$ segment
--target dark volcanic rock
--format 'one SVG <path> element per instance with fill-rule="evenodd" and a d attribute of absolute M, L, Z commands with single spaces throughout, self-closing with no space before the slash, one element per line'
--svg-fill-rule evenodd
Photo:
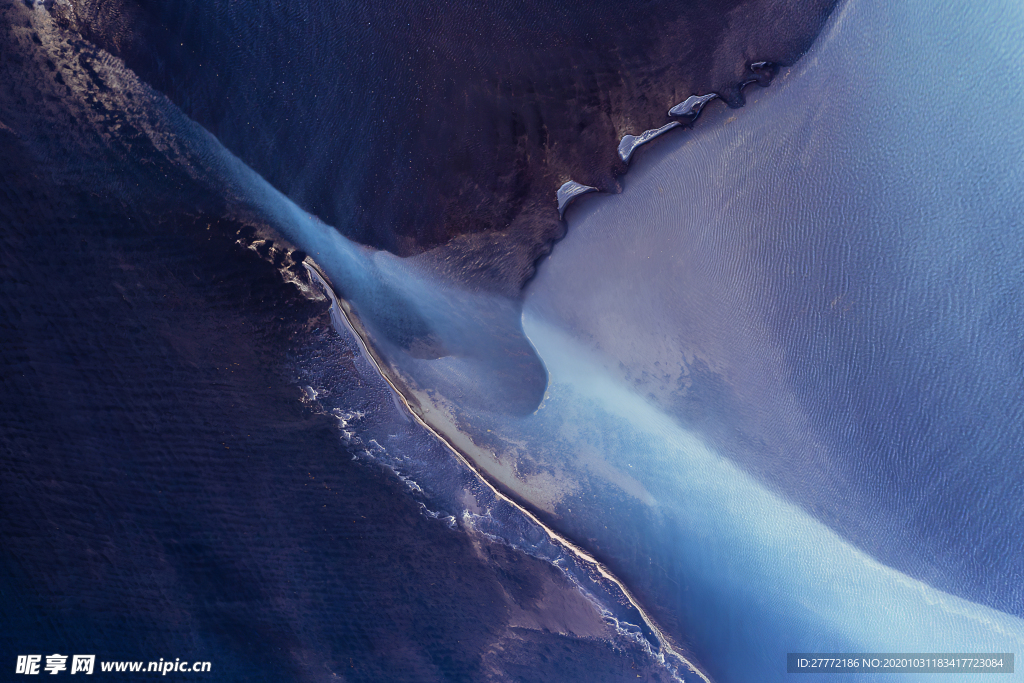
<path fill-rule="evenodd" d="M 228 215 L 230 205 L 195 167 L 182 163 L 167 135 L 144 127 L 159 116 L 141 106 L 141 92 L 119 87 L 117 70 L 104 69 L 105 56 L 74 35 L 53 31 L 42 9 L 11 2 L 0 7 L 0 488 L 0 646 L 6 653 L 94 653 L 99 660 L 210 660 L 213 681 L 429 681 L 508 680 L 541 655 L 555 662 L 549 681 L 594 668 L 598 680 L 620 680 L 625 672 L 653 666 L 641 648 L 612 644 L 610 632 L 567 579 L 547 563 L 431 520 L 405 486 L 389 471 L 359 463 L 339 438 L 336 419 L 303 406 L 287 357 L 317 329 L 328 330 L 337 345 L 336 364 L 349 367 L 358 349 L 353 339 L 337 341 L 326 308 L 283 281 L 282 273 L 300 274 L 302 255 L 253 243 L 255 228 Z"/>
<path fill-rule="evenodd" d="M 284 193 L 355 240 L 405 256 L 448 245 L 426 258 L 459 280 L 513 294 L 562 232 L 555 206 L 555 190 L 568 179 L 614 192 L 616 174 L 624 169 L 615 152 L 620 137 L 664 126 L 668 109 L 691 95 L 718 92 L 732 105 L 743 103 L 739 85 L 750 80 L 752 62 L 791 63 L 809 46 L 835 1 L 717 0 L 710 2 L 622 2 L 607 0 L 596 3 L 491 2 L 456 5 L 413 1 L 352 4 L 317 0 L 303 3 L 118 0 L 82 2 L 53 6 L 55 14 L 96 45 L 122 58 L 139 76 L 162 92 Z"/>

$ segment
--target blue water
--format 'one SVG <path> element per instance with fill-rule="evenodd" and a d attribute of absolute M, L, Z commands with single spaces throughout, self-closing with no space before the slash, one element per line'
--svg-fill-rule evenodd
<path fill-rule="evenodd" d="M 753 93 L 743 110 L 710 109 L 692 133 L 643 151 L 618 196 L 591 198 L 568 213 L 570 232 L 529 287 L 523 325 L 549 377 L 544 402 L 532 416 L 516 417 L 507 400 L 485 401 L 488 390 L 499 396 L 517 376 L 486 335 L 485 312 L 499 305 L 387 257 L 373 256 L 372 267 L 352 266 L 345 240 L 322 230 L 284 228 L 339 282 L 387 283 L 452 352 L 433 359 L 383 347 L 397 375 L 444 398 L 433 418 L 476 439 L 477 464 L 593 550 L 623 577 L 654 615 L 719 681 L 782 678 L 786 651 L 1013 651 L 1022 639 L 1019 585 L 1021 555 L 1010 550 L 1021 535 L 1019 449 L 1020 342 L 1014 296 L 1023 286 L 1016 218 L 1021 210 L 1021 138 L 1007 134 L 1006 112 L 1021 109 L 1020 96 L 993 89 L 989 107 L 979 93 L 968 116 L 958 95 L 974 82 L 1007 83 L 1020 61 L 992 57 L 1016 49 L 1013 8 L 930 14 L 926 31 L 906 15 L 866 2 L 850 2 L 836 14 L 812 51 L 768 90 Z M 954 66 L 943 89 L 923 83 L 918 70 L 942 49 Z M 379 316 L 371 290 L 341 283 L 361 316 Z"/>
<path fill-rule="evenodd" d="M 641 483 L 651 499 L 641 546 L 670 581 L 651 588 L 651 599 L 668 605 L 720 680 L 782 679 L 784 654 L 810 645 L 826 651 L 963 647 L 988 651 L 999 642 L 1013 650 L 1021 641 L 1022 505 L 1022 334 L 1024 163 L 1021 92 L 1001 84 L 1020 81 L 1024 14 L 1014 2 L 940 9 L 911 2 L 895 7 L 855 0 L 843 5 L 810 53 L 737 112 L 714 108 L 687 139 L 663 143 L 634 165 L 619 196 L 590 200 L 567 214 L 571 230 L 531 286 L 523 323 L 552 376 L 548 400 L 566 423 L 583 424 L 580 393 L 596 400 L 584 443 Z M 644 573 L 641 557 L 624 574 Z"/>
<path fill-rule="evenodd" d="M 711 100 L 693 129 L 672 131 L 633 152 L 620 194 L 583 196 L 566 211 L 568 232 L 519 299 L 459 278 L 495 263 L 402 258 L 358 244 L 340 233 L 402 251 L 414 228 L 371 234 L 375 222 L 447 214 L 447 207 L 420 210 L 368 171 L 334 195 L 330 185 L 374 155 L 362 148 L 349 168 L 331 155 L 364 139 L 344 131 L 297 176 L 275 158 L 309 141 L 299 128 L 261 152 L 256 143 L 280 125 L 282 102 L 266 104 L 251 130 L 241 128 L 238 110 L 207 111 L 216 78 L 189 94 L 180 73 L 165 84 L 184 108 L 232 142 L 238 156 L 110 56 L 63 48 L 55 23 L 18 4 L 6 33 L 0 142 L 10 163 L 3 176 L 4 343 L 4 536 L 4 652 L 92 648 L 111 659 L 198 653 L 237 680 L 481 680 L 496 671 L 516 680 L 632 679 L 636 674 L 697 679 L 680 658 L 717 682 L 782 680 L 788 652 L 1020 652 L 1024 637 L 1024 473 L 1022 469 L 1024 173 L 1023 9 L 1004 0 L 969 8 L 847 0 L 833 15 L 811 51 L 766 89 L 748 88 L 742 110 Z M 181 31 L 216 58 L 222 29 L 201 16 Z M 599 570 L 551 538 L 561 533 L 617 576 L 650 621 Z M 560 156 L 559 175 L 606 141 L 592 130 L 578 139 L 588 152 Z M 342 224 L 362 197 L 380 213 L 334 227 L 310 213 L 310 206 Z M 316 135 L 332 126 L 308 100 L 300 116 Z M 374 95 L 352 120 L 399 106 Z M 247 103 L 262 92 L 234 80 L 221 86 Z M 448 156 L 423 140 L 415 163 Z M 340 307 L 344 302 L 371 347 L 366 353 Z M 440 223 L 424 227 L 424 247 L 444 238 Z M 493 204 L 512 190 L 472 185 Z M 376 363 L 405 393 L 410 409 L 379 375 Z M 194 74 L 190 58 L 179 53 L 168 63 Z M 237 31 L 247 17 L 232 14 L 223 31 Z M 261 57 L 274 62 L 281 47 L 271 40 Z M 627 120 L 601 124 L 640 135 Z M 302 35 L 299 15 L 280 18 Z M 509 140 L 475 131 L 500 149 Z M 431 429 L 462 451 L 470 468 Z M 473 175 L 452 161 L 461 183 Z"/>
<path fill-rule="evenodd" d="M 944 588 L 1021 616 L 1021 555 L 1010 551 L 1020 531 L 1022 420 L 1021 266 L 1024 153 L 1016 119 L 1024 104 L 1020 93 L 972 86 L 1020 77 L 1012 55 L 1020 14 L 1014 6 L 933 14 L 925 31 L 903 15 L 868 3 L 850 3 L 801 63 L 738 113 L 717 109 L 687 140 L 661 146 L 627 177 L 624 194 L 594 202 L 569 217 L 574 229 L 532 290 L 531 306 L 610 358 L 603 363 L 639 392 L 716 443 L 734 459 L 881 559 Z M 941 89 L 919 79 L 920 67 L 941 50 L 951 65 Z M 580 276 L 597 266 L 605 276 L 597 280 Z"/>
<path fill-rule="evenodd" d="M 497 675 L 529 681 L 588 679 L 612 681 L 640 673 L 654 680 L 672 680 L 636 628 L 615 621 L 639 621 L 609 586 L 588 579 L 537 525 L 489 488 L 407 412 L 308 275 L 303 253 L 281 239 L 281 233 L 337 235 L 247 168 L 208 133 L 114 59 L 61 29 L 44 6 L 0 5 L 0 368 L 0 549 L 0 671 L 11 678 L 19 654 L 95 654 L 100 661 L 210 661 L 211 674 L 179 674 L 181 680 L 256 681 L 472 681 Z M 410 318 L 414 309 L 400 302 L 374 321 L 410 333 L 395 343 L 430 356 Z M 394 303 L 394 290 L 370 274 L 339 281 Z M 347 244 L 346 257 L 359 269 L 372 262 L 370 251 Z"/>
<path fill-rule="evenodd" d="M 1020 356 L 1022 149 L 1013 112 L 1023 109 L 1020 94 L 994 86 L 1019 79 L 1021 11 L 1011 4 L 940 12 L 854 1 L 842 6 L 810 53 L 737 112 L 712 106 L 692 133 L 643 150 L 618 196 L 586 198 L 567 214 L 570 230 L 529 288 L 523 325 L 549 375 L 544 402 L 531 417 L 514 417 L 476 404 L 459 388 L 480 376 L 470 353 L 434 360 L 389 354 L 400 372 L 448 397 L 458 423 L 486 450 L 516 462 L 515 491 L 600 555 L 718 681 L 781 680 L 788 651 L 1014 651 L 1024 638 L 1020 594 L 1021 483 Z M 454 290 L 427 285 L 417 309 L 438 322 L 480 305 Z M 942 54 L 942 87 L 920 76 Z M 503 466 L 482 454 L 480 466 L 500 478 Z"/>

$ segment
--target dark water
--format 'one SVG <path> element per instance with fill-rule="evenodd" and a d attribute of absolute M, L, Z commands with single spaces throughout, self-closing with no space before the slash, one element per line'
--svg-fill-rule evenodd
<path fill-rule="evenodd" d="M 357 448 L 342 444 L 335 419 L 303 408 L 296 372 L 284 355 L 329 332 L 332 346 L 304 353 L 330 352 L 335 373 L 362 382 L 353 367 L 355 347 L 337 340 L 324 305 L 311 302 L 281 280 L 274 267 L 232 242 L 235 226 L 203 212 L 191 215 L 170 209 L 155 219 L 143 198 L 128 207 L 55 182 L 43 163 L 30 163 L 25 147 L 5 137 L 3 269 L 4 361 L 3 386 L 3 667 L 13 667 L 16 653 L 95 653 L 102 659 L 181 658 L 212 661 L 214 680 L 479 680 L 490 669 L 527 672 L 522 680 L 540 680 L 531 663 L 545 657 L 550 671 L 577 678 L 582 667 L 612 681 L 630 667 L 650 668 L 642 653 L 615 652 L 605 643 L 550 632 L 582 623 L 599 630 L 599 618 L 571 616 L 573 588 L 547 564 L 484 539 L 483 546 L 428 515 L 396 476 L 352 459 Z M 515 615 L 556 599 L 561 591 L 569 605 L 539 622 L 552 630 L 518 627 Z"/>
<path fill-rule="evenodd" d="M 0 52 L 0 253 L 3 260 L 2 655 L 94 652 L 102 659 L 209 659 L 217 680 L 697 680 L 678 655 L 722 681 L 781 679 L 786 651 L 1011 649 L 1024 641 L 1020 618 L 1020 217 L 1021 157 L 1014 91 L 983 90 L 968 127 L 961 97 L 977 83 L 1013 83 L 1019 76 L 1019 10 L 999 1 L 977 11 L 890 9 L 869 0 L 849 0 L 831 18 L 814 49 L 792 69 L 754 63 L 792 64 L 816 37 L 833 3 L 566 4 L 490 3 L 466 8 L 411 4 L 4 3 Z M 721 96 L 692 131 L 673 130 L 625 163 L 615 152 L 621 138 L 664 126 L 668 107 L 713 90 Z M 554 191 L 569 179 L 622 195 L 584 198 L 567 213 L 571 231 L 533 281 L 535 264 L 563 234 Z M 374 364 L 401 386 L 417 415 L 465 451 L 471 467 L 414 417 Z M 625 579 L 620 586 L 555 540 L 559 532 Z M 919 75 L 936 54 L 950 55 L 940 86 Z M 372 347 L 367 354 L 333 296 L 338 294 Z"/>
<path fill-rule="evenodd" d="M 611 594 L 588 597 L 545 552 L 538 530 L 479 491 L 475 499 L 489 506 L 457 521 L 470 498 L 444 508 L 477 481 L 395 405 L 390 389 L 367 365 L 354 338 L 338 334 L 326 301 L 286 281 L 306 282 L 300 254 L 258 238 L 262 223 L 239 220 L 237 197 L 216 184 L 197 158 L 185 164 L 166 116 L 99 51 L 53 25 L 42 7 L 3 6 L 0 195 L 3 380 L 0 450 L 3 466 L 0 637 L 6 671 L 20 654 L 96 654 L 99 660 L 210 660 L 215 680 L 634 680 L 668 680 L 668 674 L 636 639 L 610 625 L 609 617 L 630 615 Z M 402 449 L 438 466 L 432 498 L 401 470 Z M 359 434 L 347 435 L 332 408 L 340 405 Z M 313 384 L 325 395 L 311 404 L 303 388 Z M 379 466 L 385 448 L 395 457 Z"/>

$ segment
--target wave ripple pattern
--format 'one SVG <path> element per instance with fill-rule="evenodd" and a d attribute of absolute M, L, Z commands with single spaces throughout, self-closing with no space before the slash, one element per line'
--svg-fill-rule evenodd
<path fill-rule="evenodd" d="M 620 561 L 616 569 L 687 636 L 717 681 L 783 680 L 786 651 L 932 651 L 936 648 L 1018 646 L 1024 641 L 1022 448 L 1024 239 L 1024 97 L 1022 90 L 1024 11 L 1013 1 L 951 6 L 853 0 L 837 11 L 812 51 L 736 112 L 713 106 L 690 136 L 657 144 L 628 174 L 623 194 L 585 201 L 568 215 L 571 228 L 530 288 L 523 321 L 550 374 L 550 388 L 533 426 L 553 441 L 550 458 L 572 461 L 604 503 L 571 505 L 610 524 L 602 506 L 615 508 L 618 529 L 600 533 L 574 522 Z M 631 536 L 628 526 L 640 522 L 647 531 Z"/>

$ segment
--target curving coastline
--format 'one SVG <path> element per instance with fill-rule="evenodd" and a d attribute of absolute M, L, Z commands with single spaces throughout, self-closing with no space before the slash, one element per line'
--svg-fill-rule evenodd
<path fill-rule="evenodd" d="M 635 153 L 643 146 L 673 130 L 693 125 L 707 104 L 713 100 L 725 98 L 718 93 L 713 92 L 702 95 L 692 95 L 668 110 L 668 116 L 676 119 L 656 128 L 647 130 L 637 135 L 627 134 L 623 135 L 617 147 L 617 152 L 620 160 L 627 167 Z M 595 192 L 603 192 L 599 188 L 581 184 L 572 179 L 562 184 L 556 192 L 557 207 L 560 219 L 564 220 L 565 213 L 571 204 L 583 195 Z M 741 80 L 736 87 L 740 94 L 747 85 L 756 84 L 762 87 L 767 87 L 778 70 L 780 65 L 767 61 L 757 61 L 747 67 L 754 77 Z M 623 168 L 620 173 L 626 173 L 627 168 Z"/>
<path fill-rule="evenodd" d="M 278 190 L 355 242 L 417 260 L 465 286 L 519 298 L 537 263 L 565 231 L 551 207 L 551 194 L 569 178 L 606 192 L 616 192 L 624 162 L 608 142 L 663 126 L 663 102 L 681 101 L 693 93 L 716 92 L 730 107 L 743 104 L 742 86 L 761 77 L 758 59 L 789 65 L 807 50 L 836 4 L 834 0 L 782 4 L 773 0 L 715 0 L 710 3 L 598 3 L 484 2 L 471 9 L 407 0 L 339 8 L 330 0 L 313 0 L 278 17 L 271 2 L 241 8 L 225 0 L 156 4 L 135 0 L 52 4 L 54 19 L 123 61 L 141 79 L 166 96 Z"/>
<path fill-rule="evenodd" d="M 456 447 L 453 439 L 434 426 L 424 417 L 423 406 L 417 399 L 403 391 L 403 383 L 395 374 L 387 369 L 389 365 L 375 350 L 370 337 L 349 304 L 335 293 L 326 275 L 311 258 L 307 257 L 303 263 L 309 275 L 328 295 L 332 302 L 332 317 L 335 306 L 349 331 L 358 340 L 362 349 L 382 378 L 386 381 L 410 416 L 448 449 L 451 453 L 501 500 L 513 507 L 543 531 L 551 541 L 565 549 L 581 562 L 597 571 L 601 577 L 615 586 L 630 603 L 644 621 L 645 626 L 652 632 L 657 640 L 656 646 L 663 657 L 675 659 L 690 672 L 706 683 L 713 683 L 705 672 L 674 645 L 672 640 L 659 626 L 625 584 L 598 560 L 569 539 L 548 526 L 525 504 L 491 480 L 480 468 L 472 456 Z M 462 441 L 463 448 L 471 441 Z"/>

